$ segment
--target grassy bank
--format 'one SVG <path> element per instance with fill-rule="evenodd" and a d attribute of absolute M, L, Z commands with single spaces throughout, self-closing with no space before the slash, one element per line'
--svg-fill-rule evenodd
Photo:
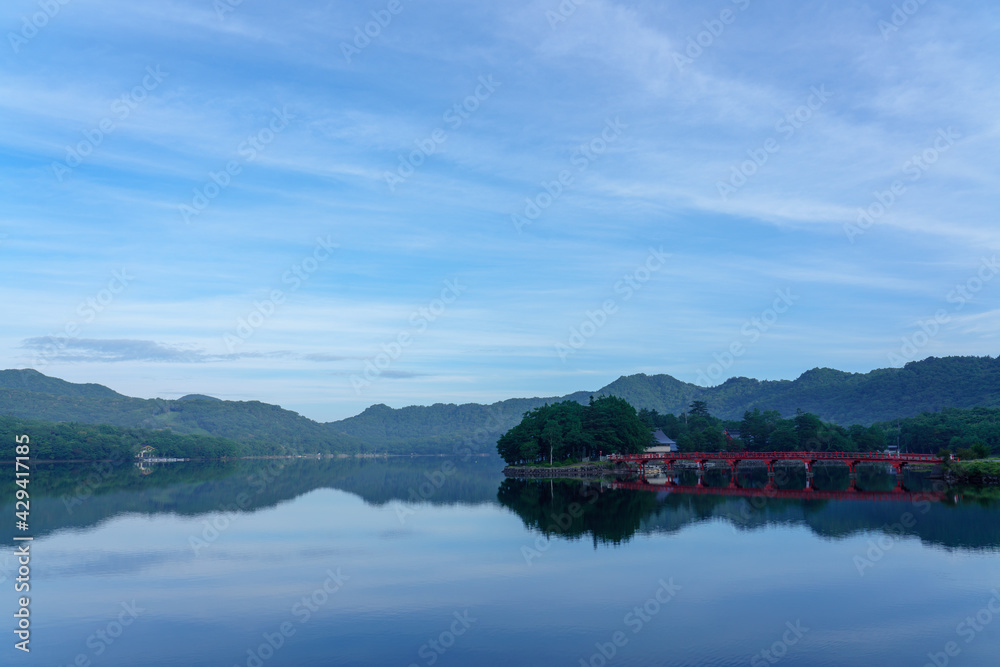
<path fill-rule="evenodd" d="M 1000 476 L 1000 459 L 983 459 L 964 462 L 953 463 L 948 467 L 956 474 L 962 476 Z"/>

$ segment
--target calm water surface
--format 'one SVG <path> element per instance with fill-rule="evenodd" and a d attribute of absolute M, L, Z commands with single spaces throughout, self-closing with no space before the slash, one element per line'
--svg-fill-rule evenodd
<path fill-rule="evenodd" d="M 374 665 L 913 665 L 993 666 L 1000 664 L 1000 508 L 996 495 L 954 489 L 935 499 L 817 500 L 608 489 L 597 483 L 504 480 L 497 461 L 422 458 L 384 461 L 327 460 L 168 464 L 142 472 L 129 463 L 98 471 L 91 465 L 49 464 L 32 472 L 31 656 L 15 650 L 10 631 L 0 653 L 2 664 L 171 666 Z M 7 528 L 0 560 L 2 599 L 8 614 L 15 610 L 12 530 Z M 894 479 L 882 469 L 868 469 L 860 475 L 862 489 L 891 490 Z M 819 488 L 847 488 L 847 472 L 831 468 L 816 474 Z M 929 481 L 911 473 L 905 483 L 916 491 L 932 489 Z M 751 473 L 740 480 L 746 487 L 763 485 Z M 727 483 L 710 472 L 706 484 Z"/>

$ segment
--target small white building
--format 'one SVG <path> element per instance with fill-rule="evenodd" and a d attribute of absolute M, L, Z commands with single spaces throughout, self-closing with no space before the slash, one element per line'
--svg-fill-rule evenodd
<path fill-rule="evenodd" d="M 652 434 L 655 444 L 646 448 L 644 453 L 663 453 L 678 452 L 678 447 L 676 442 L 664 434 L 663 429 L 656 429 Z"/>

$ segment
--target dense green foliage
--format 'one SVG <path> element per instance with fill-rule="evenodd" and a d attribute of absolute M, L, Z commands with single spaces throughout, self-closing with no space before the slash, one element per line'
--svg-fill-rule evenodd
<path fill-rule="evenodd" d="M 733 442 L 725 436 L 724 429 L 733 429 L 733 424 L 725 422 L 709 414 L 707 404 L 702 401 L 694 401 L 687 412 L 678 417 L 672 414 L 661 415 L 654 409 L 641 409 L 638 414 L 641 421 L 649 428 L 660 428 L 669 437 L 676 441 L 680 451 L 725 451 L 741 449 L 738 442 Z"/>
<path fill-rule="evenodd" d="M 1000 408 L 949 409 L 867 426 L 855 425 L 846 427 L 823 421 L 815 414 L 800 412 L 790 419 L 783 419 L 777 410 L 760 411 L 756 408 L 745 412 L 741 421 L 721 420 L 709 415 L 704 402 L 696 401 L 687 414 L 677 416 L 646 409 L 639 411 L 639 418 L 650 427 L 661 428 L 666 435 L 676 440 L 680 451 L 883 451 L 889 445 L 898 445 L 902 451 L 936 454 L 946 449 L 963 458 L 984 458 L 1000 450 Z M 739 434 L 738 438 L 728 439 L 723 429 Z"/>
<path fill-rule="evenodd" d="M 990 408 L 957 409 L 949 408 L 933 413 L 924 413 L 914 417 L 876 424 L 875 426 L 884 429 L 890 442 L 898 441 L 901 448 L 908 451 L 924 453 L 937 453 L 943 449 L 949 449 L 963 458 L 980 458 L 991 453 L 1000 453 L 1000 409 Z"/>
<path fill-rule="evenodd" d="M 11 460 L 15 455 L 14 445 L 16 436 L 28 435 L 30 439 L 30 455 L 33 460 L 108 459 L 132 460 L 143 446 L 153 446 L 156 456 L 178 458 L 216 458 L 251 455 L 252 448 L 224 438 L 198 435 L 180 435 L 164 430 L 154 431 L 142 429 L 73 423 L 56 423 L 5 416 L 0 416 L 0 442 L 5 443 L 0 449 L 0 459 Z"/>
<path fill-rule="evenodd" d="M 510 464 L 514 463 L 588 458 L 599 453 L 639 453 L 652 442 L 649 429 L 638 417 L 634 408 L 621 398 L 606 396 L 590 402 L 586 407 L 574 401 L 565 401 L 539 407 L 526 412 L 521 422 L 501 436 L 497 444 L 497 452 Z"/>

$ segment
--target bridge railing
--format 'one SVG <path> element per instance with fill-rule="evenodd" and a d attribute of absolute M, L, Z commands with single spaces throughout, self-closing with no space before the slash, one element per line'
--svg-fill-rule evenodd
<path fill-rule="evenodd" d="M 840 461 L 905 463 L 918 462 L 936 463 L 940 461 L 940 457 L 929 454 L 864 452 L 834 452 L 786 451 L 784 452 L 675 452 L 632 454 L 611 454 L 608 458 L 612 461 L 623 461 L 627 462 L 683 460 L 703 461 L 714 460 L 738 461 L 759 460 L 773 461 L 786 460 L 809 460 L 813 461 L 832 460 Z"/>

